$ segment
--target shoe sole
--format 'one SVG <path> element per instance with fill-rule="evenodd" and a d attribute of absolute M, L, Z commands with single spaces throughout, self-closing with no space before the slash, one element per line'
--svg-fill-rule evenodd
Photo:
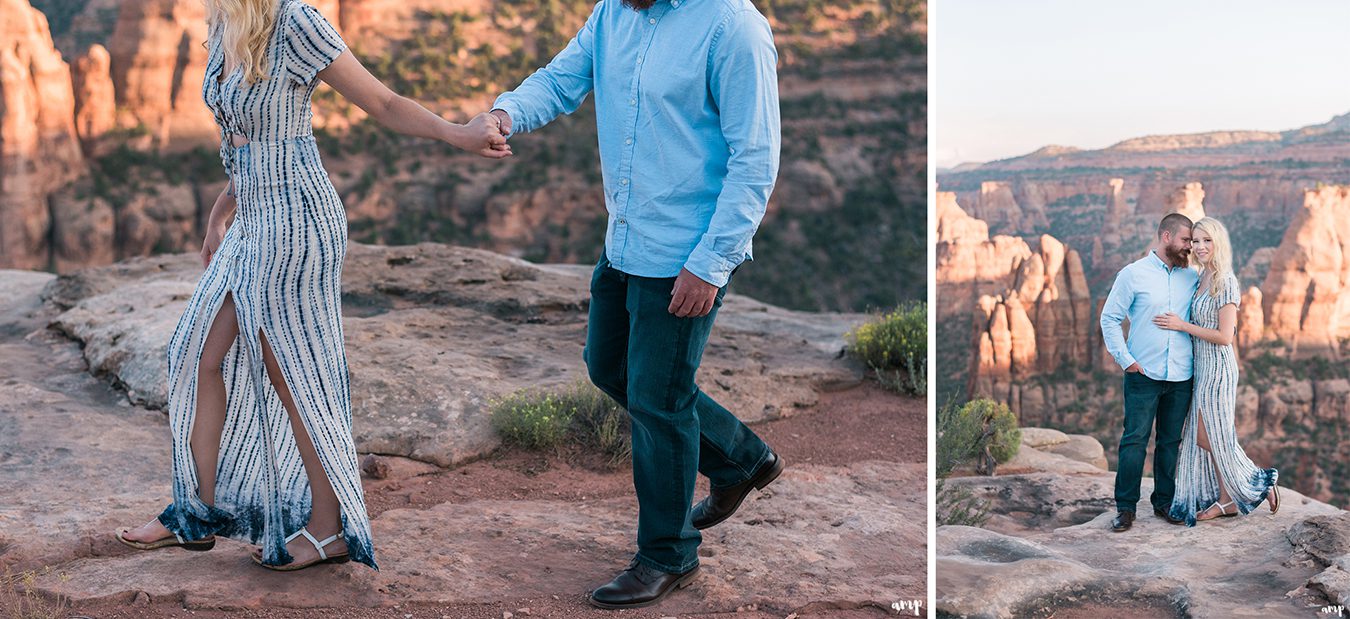
<path fill-rule="evenodd" d="M 139 550 L 153 550 L 170 547 L 180 547 L 187 551 L 202 552 L 211 550 L 215 544 L 214 536 L 207 540 L 202 540 L 178 543 L 175 538 L 166 538 L 149 543 L 130 540 L 123 537 L 123 531 L 119 531 L 114 535 L 118 541 L 127 546 Z"/>
<path fill-rule="evenodd" d="M 349 554 L 344 554 L 323 559 L 319 559 L 303 564 L 289 564 L 278 566 L 274 566 L 263 563 L 257 556 L 251 555 L 252 560 L 258 565 L 270 570 L 283 572 L 296 571 L 322 564 L 340 564 L 349 562 L 350 558 Z"/>
<path fill-rule="evenodd" d="M 1175 525 L 1184 525 L 1186 521 L 1182 520 L 1174 520 L 1167 516 L 1155 510 L 1155 516 L 1161 519 L 1170 524 Z"/>
<path fill-rule="evenodd" d="M 673 584 L 655 598 L 651 600 L 643 602 L 630 604 L 611 604 L 597 601 L 590 595 L 587 596 L 588 602 L 595 607 L 608 610 L 614 610 L 649 607 L 660 602 L 671 593 L 679 589 L 683 589 L 693 584 L 692 579 L 699 574 L 700 568 L 697 567 L 677 580 Z"/>
<path fill-rule="evenodd" d="M 743 502 L 753 490 L 761 490 L 779 477 L 785 468 L 784 462 L 781 456 L 776 455 L 774 467 L 764 479 L 756 483 L 752 486 L 752 490 L 747 490 L 737 501 L 734 507 L 726 514 L 720 518 L 709 523 L 699 526 L 694 526 L 698 530 L 705 530 L 724 522 L 736 513 Z"/>

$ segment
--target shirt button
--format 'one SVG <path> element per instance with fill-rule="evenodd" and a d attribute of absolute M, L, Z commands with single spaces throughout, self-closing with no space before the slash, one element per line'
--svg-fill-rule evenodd
<path fill-rule="evenodd" d="M 621 184 L 626 186 L 627 185 L 629 184 L 629 180 L 628 178 L 625 178 L 621 179 Z"/>
<path fill-rule="evenodd" d="M 636 61 L 637 65 L 641 65 L 643 61 L 643 58 L 642 57 L 638 57 Z"/>
<path fill-rule="evenodd" d="M 617 219 L 617 223 L 621 225 L 626 224 L 626 219 L 622 218 Z"/>
<path fill-rule="evenodd" d="M 658 21 L 654 18 L 649 18 L 649 24 L 656 24 L 656 21 Z"/>
<path fill-rule="evenodd" d="M 672 7 L 677 7 L 680 5 L 680 1 L 678 0 L 672 0 Z"/>
<path fill-rule="evenodd" d="M 636 98 L 630 98 L 630 105 L 635 105 L 636 103 Z"/>
<path fill-rule="evenodd" d="M 631 145 L 633 142 L 632 138 L 628 138 L 624 140 L 626 145 Z"/>

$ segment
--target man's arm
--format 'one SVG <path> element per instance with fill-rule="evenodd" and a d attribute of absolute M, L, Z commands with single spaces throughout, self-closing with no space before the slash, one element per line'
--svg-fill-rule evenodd
<path fill-rule="evenodd" d="M 722 133 L 729 149 L 726 177 L 707 231 L 686 261 L 685 269 L 707 282 L 719 287 L 726 285 L 731 272 L 740 262 L 763 216 L 779 169 L 780 119 L 776 69 L 777 57 L 769 25 L 758 13 L 748 10 L 732 16 L 715 42 L 709 61 L 710 91 L 720 114 Z"/>
<path fill-rule="evenodd" d="M 1106 349 L 1122 369 L 1128 370 L 1136 364 L 1136 359 L 1130 354 L 1123 335 L 1122 324 L 1126 317 L 1134 296 L 1130 273 L 1128 268 L 1118 274 L 1103 307 L 1100 319 L 1100 325 Z"/>
<path fill-rule="evenodd" d="M 532 131 L 545 125 L 560 115 L 574 112 L 594 88 L 593 59 L 595 29 L 606 0 L 601 0 L 575 37 L 543 68 L 528 76 L 515 90 L 501 94 L 493 104 L 493 115 L 500 117 L 503 135 Z M 505 111 L 506 119 L 501 117 Z"/>

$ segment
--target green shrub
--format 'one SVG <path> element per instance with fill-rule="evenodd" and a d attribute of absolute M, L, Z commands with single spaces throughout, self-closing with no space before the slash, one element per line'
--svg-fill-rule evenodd
<path fill-rule="evenodd" d="M 492 425 L 505 442 L 530 449 L 547 449 L 559 446 L 566 437 L 576 410 L 560 396 L 549 393 L 517 392 L 493 404 Z"/>
<path fill-rule="evenodd" d="M 937 428 L 937 472 L 939 477 L 946 477 L 955 467 L 975 459 L 983 460 L 981 468 L 992 474 L 994 464 L 1007 462 L 1015 456 L 1020 446 L 1021 433 L 1016 417 L 1006 405 L 987 399 L 976 399 L 958 407 L 950 403 L 938 411 Z"/>
<path fill-rule="evenodd" d="M 864 363 L 875 372 L 882 384 L 898 392 L 922 395 L 927 393 L 927 307 L 925 303 L 914 303 L 902 307 L 858 327 L 847 334 L 850 354 Z"/>
<path fill-rule="evenodd" d="M 989 518 L 988 504 L 974 495 L 970 488 L 958 485 L 948 485 L 945 479 L 938 479 L 936 487 L 936 521 L 938 525 L 982 526 Z"/>
<path fill-rule="evenodd" d="M 629 457 L 630 449 L 627 414 L 617 403 L 588 382 L 580 380 L 559 391 L 521 390 L 492 403 L 492 425 L 506 443 L 534 450 L 555 449 L 569 441 L 610 455 L 612 464 Z"/>

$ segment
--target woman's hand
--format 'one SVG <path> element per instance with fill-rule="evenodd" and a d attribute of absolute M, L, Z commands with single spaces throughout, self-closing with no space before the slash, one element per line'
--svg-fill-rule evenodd
<path fill-rule="evenodd" d="M 223 224 L 208 224 L 207 230 L 202 244 L 202 248 L 200 253 L 204 270 L 208 267 L 212 258 L 219 248 L 223 240 L 227 227 Z"/>
<path fill-rule="evenodd" d="M 1184 331 L 1189 324 L 1173 312 L 1167 312 L 1157 316 L 1155 316 L 1152 320 L 1155 325 L 1163 329 L 1178 331 Z"/>
<path fill-rule="evenodd" d="M 455 130 L 446 141 L 460 149 L 488 158 L 501 159 L 512 155 L 511 147 L 507 142 L 502 130 L 500 119 L 488 113 L 480 113 L 463 126 L 455 126 Z"/>

